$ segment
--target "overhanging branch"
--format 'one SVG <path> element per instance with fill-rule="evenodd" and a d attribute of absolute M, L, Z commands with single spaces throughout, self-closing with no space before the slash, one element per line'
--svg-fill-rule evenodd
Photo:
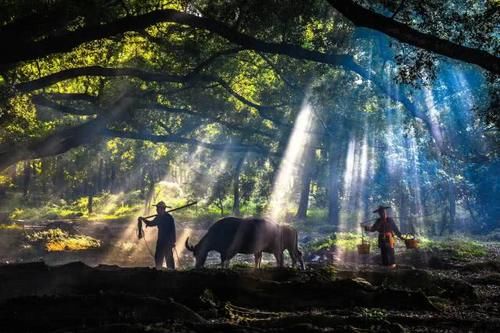
<path fill-rule="evenodd" d="M 14 57 L 16 53 L 26 58 L 21 60 L 33 59 L 40 56 L 41 52 L 46 55 L 51 53 L 68 51 L 73 47 L 87 41 L 110 36 L 126 31 L 137 31 L 159 22 L 173 22 L 190 26 L 195 28 L 204 29 L 220 36 L 235 44 L 247 49 L 265 53 L 285 55 L 297 59 L 301 59 L 343 67 L 358 74 L 367 80 L 376 80 L 376 76 L 359 66 L 350 55 L 324 53 L 306 49 L 296 45 L 281 43 L 269 43 L 244 34 L 210 18 L 196 16 L 173 10 L 161 10 L 138 16 L 123 18 L 111 23 L 98 26 L 86 27 L 64 35 L 22 45 L 17 51 L 0 53 L 0 63 Z M 392 93 L 387 86 L 375 81 L 377 88 L 395 101 L 403 103 L 407 107 L 411 104 L 403 95 Z M 119 72 L 127 69 L 111 69 L 109 75 L 131 75 L 144 78 L 143 71 L 134 69 L 126 74 Z M 185 82 L 187 76 L 173 76 L 166 78 L 162 74 L 157 80 L 176 82 Z M 410 106 L 409 110 L 414 116 L 419 117 L 419 112 L 415 107 Z M 243 102 L 250 102 L 237 93 L 233 95 Z M 266 109 L 261 106 L 260 112 L 266 117 L 270 116 L 265 113 Z M 227 84 L 219 82 L 223 87 L 228 88 Z M 29 49 L 35 53 L 26 53 Z M 152 77 L 147 74 L 148 79 Z"/>
<path fill-rule="evenodd" d="M 291 126 L 277 118 L 272 116 L 270 111 L 275 110 L 278 106 L 268 106 L 255 103 L 249 100 L 233 90 L 227 82 L 213 75 L 197 74 L 190 73 L 187 75 L 175 75 L 158 72 L 152 72 L 134 68 L 111 68 L 99 66 L 89 66 L 87 67 L 81 67 L 64 70 L 31 81 L 19 83 L 15 85 L 16 89 L 23 92 L 29 92 L 47 87 L 61 81 L 71 79 L 82 76 L 100 76 L 111 77 L 126 76 L 135 77 L 147 81 L 180 83 L 183 84 L 190 82 L 214 83 L 221 87 L 241 102 L 257 110 L 263 119 L 267 119 L 280 126 Z"/>
<path fill-rule="evenodd" d="M 151 72 L 135 68 L 113 68 L 98 66 L 89 66 L 85 67 L 80 67 L 63 70 L 31 81 L 19 83 L 15 85 L 16 89 L 22 92 L 28 92 L 44 88 L 65 80 L 71 79 L 83 76 L 93 76 L 112 77 L 127 76 L 136 77 L 148 81 L 183 83 L 187 82 L 188 79 L 184 76 L 167 74 L 163 73 Z"/>
<path fill-rule="evenodd" d="M 252 152 L 262 154 L 267 154 L 270 152 L 265 148 L 252 145 L 236 144 L 227 144 L 209 143 L 189 138 L 178 136 L 174 134 L 168 135 L 159 135 L 143 132 L 122 131 L 110 129 L 106 129 L 102 131 L 103 136 L 124 138 L 140 140 L 145 140 L 158 143 L 173 143 L 194 145 L 215 150 L 221 150 L 229 152 Z"/>
<path fill-rule="evenodd" d="M 36 95 L 32 97 L 33 103 L 38 106 L 49 108 L 56 111 L 67 114 L 85 116 L 95 115 L 100 111 L 96 108 L 92 109 L 79 109 L 55 102 L 41 95 Z"/>
<path fill-rule="evenodd" d="M 349 0 L 327 0 L 332 6 L 355 25 L 360 27 L 364 27 L 380 31 L 402 42 L 458 60 L 477 65 L 496 74 L 500 74 L 500 58 L 485 51 L 459 45 L 432 35 L 423 33 L 393 19 L 374 12 L 363 7 Z"/>

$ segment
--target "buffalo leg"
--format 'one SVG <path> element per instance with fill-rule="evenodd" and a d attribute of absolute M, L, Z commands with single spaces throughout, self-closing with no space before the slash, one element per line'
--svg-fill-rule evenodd
<path fill-rule="evenodd" d="M 261 266 L 262 256 L 262 252 L 258 252 L 254 254 L 255 268 L 259 268 L 260 270 Z"/>
<path fill-rule="evenodd" d="M 230 254 L 222 255 L 221 253 L 221 264 L 222 268 L 228 269 L 229 268 L 229 264 L 232 257 L 234 257 L 235 254 Z"/>
<path fill-rule="evenodd" d="M 300 264 L 300 268 L 303 270 L 305 270 L 304 260 L 303 259 L 303 255 L 301 251 L 297 249 L 296 254 L 298 258 L 298 260 Z"/>
<path fill-rule="evenodd" d="M 297 258 L 298 260 L 296 252 L 291 250 L 288 250 L 288 252 L 292 261 L 292 268 L 295 268 L 297 264 Z"/>
<path fill-rule="evenodd" d="M 300 269 L 304 270 L 305 268 L 303 259 L 303 255 L 301 251 L 297 249 L 296 249 L 292 251 L 289 250 L 289 253 L 292 260 L 292 266 L 294 269 L 297 265 L 297 261 L 298 261 L 300 265 Z"/>
<path fill-rule="evenodd" d="M 277 267 L 283 267 L 283 252 L 275 252 L 274 255 L 276 259 L 277 265 Z"/>
<path fill-rule="evenodd" d="M 220 257 L 221 262 L 220 264 L 222 269 L 225 268 L 225 264 L 226 258 L 221 252 Z"/>

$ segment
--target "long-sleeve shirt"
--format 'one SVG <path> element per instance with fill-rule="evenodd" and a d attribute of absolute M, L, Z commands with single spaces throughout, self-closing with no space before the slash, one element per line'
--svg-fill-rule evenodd
<path fill-rule="evenodd" d="M 152 221 L 145 221 L 145 223 L 148 227 L 157 226 L 158 228 L 158 242 L 165 244 L 174 245 L 176 241 L 176 232 L 175 225 L 173 217 L 170 214 L 166 213 L 161 215 L 156 216 Z"/>
<path fill-rule="evenodd" d="M 374 224 L 368 230 L 373 232 L 375 231 L 379 232 L 378 239 L 379 247 L 382 241 L 383 242 L 386 236 L 386 233 L 394 234 L 401 238 L 401 234 L 397 226 L 392 218 L 388 217 L 387 217 L 385 222 L 381 219 L 383 218 L 378 218 Z"/>

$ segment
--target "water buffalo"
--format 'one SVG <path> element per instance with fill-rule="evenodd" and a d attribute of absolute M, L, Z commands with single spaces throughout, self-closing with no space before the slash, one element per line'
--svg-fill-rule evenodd
<path fill-rule="evenodd" d="M 195 268 L 201 268 L 204 264 L 209 251 L 216 251 L 220 253 L 222 268 L 228 268 L 230 259 L 238 253 L 249 254 L 260 254 L 265 250 L 273 253 L 277 259 L 278 265 L 282 267 L 282 249 L 280 245 L 279 228 L 277 224 L 265 219 L 253 218 L 244 218 L 229 217 L 219 220 L 213 224 L 197 245 L 194 246 L 189 244 L 189 237 L 185 243 L 186 248 L 194 254 L 196 261 Z"/>
<path fill-rule="evenodd" d="M 296 267 L 297 262 L 299 262 L 301 270 L 305 269 L 304 265 L 303 256 L 302 252 L 298 248 L 298 234 L 296 229 L 290 226 L 286 225 L 279 225 L 279 242 L 281 251 L 287 250 L 291 258 L 292 262 L 292 267 Z M 262 252 L 256 254 L 255 255 L 255 264 L 256 268 L 260 268 L 261 264 L 262 256 Z M 264 252 L 275 253 L 275 248 L 267 248 L 262 251 Z M 283 265 L 283 260 L 282 255 L 280 258 L 276 257 L 279 266 Z"/>

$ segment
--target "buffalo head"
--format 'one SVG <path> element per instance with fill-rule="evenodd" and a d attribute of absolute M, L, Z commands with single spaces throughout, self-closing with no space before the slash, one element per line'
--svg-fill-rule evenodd
<path fill-rule="evenodd" d="M 185 240 L 185 245 L 186 249 L 192 252 L 196 260 L 195 268 L 200 268 L 204 265 L 208 252 L 205 248 L 205 247 L 201 246 L 202 242 L 201 242 L 196 245 L 191 245 L 189 241 L 189 237 Z"/>

